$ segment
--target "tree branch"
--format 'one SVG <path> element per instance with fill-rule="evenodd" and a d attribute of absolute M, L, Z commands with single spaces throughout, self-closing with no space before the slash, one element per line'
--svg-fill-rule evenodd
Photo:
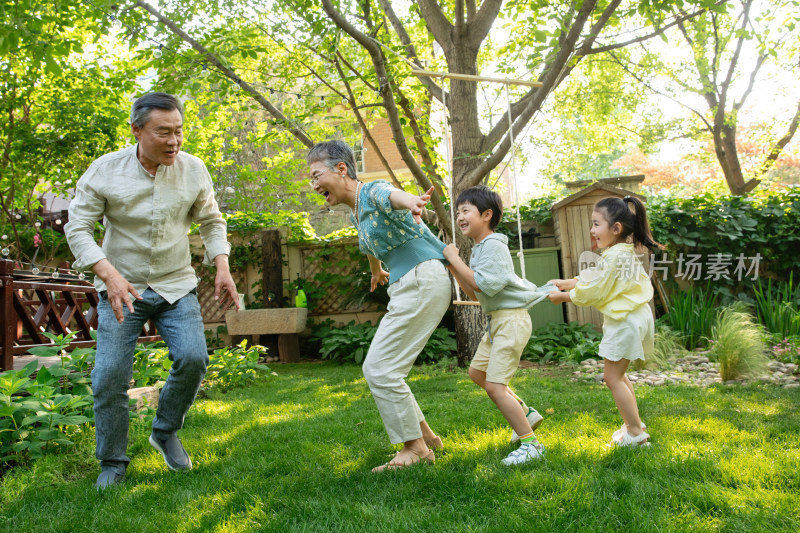
<path fill-rule="evenodd" d="M 651 39 L 660 35 L 670 28 L 680 24 L 685 21 L 698 16 L 709 9 L 704 8 L 683 16 L 649 34 L 620 43 L 592 48 L 583 55 L 590 55 L 610 51 L 629 46 L 629 45 L 642 42 Z M 726 2 L 724 0 L 720 0 L 714 5 L 720 5 Z"/>
<path fill-rule="evenodd" d="M 347 97 L 357 121 L 370 145 L 376 153 L 381 163 L 389 175 L 392 182 L 395 186 L 402 189 L 402 187 L 400 183 L 373 137 L 369 128 L 355 103 L 356 101 L 355 96 L 338 60 L 334 58 L 334 65 L 345 85 L 348 97 Z"/>
<path fill-rule="evenodd" d="M 464 4 L 465 0 L 455 0 L 454 11 L 454 18 L 455 30 L 458 35 L 463 35 L 464 32 L 467 25 L 465 18 L 465 8 Z"/>
<path fill-rule="evenodd" d="M 474 20 L 477 11 L 476 4 L 476 0 L 465 0 L 466 4 L 467 16 L 467 22 L 471 27 Z"/>
<path fill-rule="evenodd" d="M 382 8 L 384 12 L 387 16 L 392 26 L 399 37 L 401 42 L 405 47 L 409 60 L 421 70 L 425 70 L 419 59 L 416 49 L 400 19 L 397 16 L 388 0 L 379 0 Z M 442 90 L 431 77 L 420 77 L 421 82 L 427 87 L 430 94 L 441 101 L 440 97 Z"/>
<path fill-rule="evenodd" d="M 749 10 L 752 4 L 752 0 L 747 0 L 744 4 L 744 10 L 742 14 L 742 24 L 740 37 L 738 38 L 736 48 L 730 62 L 729 68 L 725 80 L 721 85 L 720 98 L 720 107 L 724 108 L 727 98 L 727 92 L 733 77 L 744 42 L 746 29 L 749 21 Z"/>
<path fill-rule="evenodd" d="M 399 114 L 390 84 L 391 79 L 387 72 L 385 60 L 379 43 L 362 33 L 345 19 L 334 7 L 331 0 L 322 0 L 323 9 L 332 21 L 360 44 L 369 53 L 380 84 L 380 94 L 384 103 L 390 127 L 395 144 L 401 157 L 419 185 L 426 190 L 431 187 L 431 183 L 426 174 L 416 160 L 406 142 L 399 118 Z M 440 227 L 449 231 L 451 226 L 439 194 L 434 194 L 431 199 L 439 221 Z"/>
<path fill-rule="evenodd" d="M 620 66 L 624 70 L 635 79 L 653 93 L 667 98 L 697 115 L 700 120 L 704 123 L 709 132 L 713 133 L 713 127 L 704 116 L 704 114 L 698 111 L 665 93 L 662 92 L 654 88 L 642 78 L 629 68 L 613 53 L 608 53 Z"/>
<path fill-rule="evenodd" d="M 481 4 L 480 9 L 477 14 L 472 20 L 470 27 L 470 33 L 469 38 L 472 45 L 477 46 L 485 39 L 498 15 L 502 5 L 502 0 L 484 0 Z"/>
<path fill-rule="evenodd" d="M 748 97 L 752 91 L 754 87 L 755 81 L 756 76 L 758 72 L 763 65 L 767 58 L 766 54 L 759 56 L 759 57 L 754 68 L 751 73 L 750 78 L 749 84 L 745 91 L 742 95 L 740 101 L 735 101 L 732 107 L 734 111 L 739 111 Z"/>
<path fill-rule="evenodd" d="M 143 8 L 154 16 L 169 29 L 198 52 L 204 55 L 207 61 L 214 66 L 227 77 L 240 85 L 242 89 L 251 94 L 253 98 L 301 142 L 309 148 L 314 144 L 310 137 L 292 121 L 286 117 L 264 97 L 259 91 L 237 76 L 235 72 L 223 64 L 215 55 L 177 26 L 174 22 L 167 18 L 144 0 L 136 0 L 136 6 Z"/>
<path fill-rule="evenodd" d="M 571 70 L 568 63 L 585 24 L 593 12 L 596 2 L 592 1 L 584 1 L 564 42 L 553 61 L 545 70 L 541 77 L 542 87 L 533 94 L 526 108 L 513 123 L 511 130 L 516 139 L 536 111 L 540 109 L 547 95 L 551 93 L 560 82 L 563 73 Z M 469 186 L 477 185 L 484 176 L 499 165 L 507 153 L 511 145 L 510 135 L 505 135 L 492 154 L 481 162 L 478 166 L 467 174 L 464 179 Z M 507 124 L 508 116 L 506 112 L 505 119 Z"/>
<path fill-rule="evenodd" d="M 790 122 L 786 133 L 781 139 L 777 141 L 775 145 L 770 151 L 765 160 L 754 175 L 755 179 L 766 173 L 771 168 L 778 158 L 787 144 L 792 140 L 793 136 L 796 132 L 800 123 L 800 101 L 799 99 L 795 114 Z"/>
<path fill-rule="evenodd" d="M 452 45 L 451 31 L 455 28 L 444 15 L 437 3 L 433 0 L 418 0 L 418 6 L 426 25 L 433 35 L 435 40 L 444 47 Z"/>

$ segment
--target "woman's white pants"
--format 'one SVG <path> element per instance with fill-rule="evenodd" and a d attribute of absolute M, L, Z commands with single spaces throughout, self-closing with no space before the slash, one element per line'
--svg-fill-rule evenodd
<path fill-rule="evenodd" d="M 451 286 L 448 274 L 441 261 L 431 260 L 419 264 L 388 288 L 390 299 L 387 313 L 382 319 L 363 364 L 363 372 L 379 410 L 387 432 L 393 444 L 410 441 L 422 437 L 420 425 L 424 417 L 405 379 L 423 348 L 449 306 L 451 295 Z"/>

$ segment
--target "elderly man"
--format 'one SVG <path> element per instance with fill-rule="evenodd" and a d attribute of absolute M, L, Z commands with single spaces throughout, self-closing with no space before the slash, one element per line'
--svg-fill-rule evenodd
<path fill-rule="evenodd" d="M 198 223 L 206 251 L 206 262 L 216 264 L 215 297 L 227 307 L 233 302 L 238 309 L 238 294 L 229 270 L 226 225 L 215 200 L 210 176 L 202 160 L 179 150 L 182 144 L 183 106 L 173 95 L 151 92 L 134 101 L 131 113 L 131 130 L 138 144 L 96 159 L 78 182 L 65 231 L 78 269 L 92 269 L 99 294 L 97 352 L 92 377 L 96 431 L 96 454 L 102 468 L 96 484 L 98 490 L 122 482 L 129 460 L 126 454 L 129 420 L 127 391 L 131 377 L 135 344 L 145 322 L 152 319 L 169 348 L 172 367 L 161 394 L 149 441 L 163 456 L 168 467 L 175 471 L 191 469 L 192 463 L 176 434 L 193 402 L 206 371 L 208 356 L 201 314 L 196 295 L 196 275 L 191 266 L 188 233 L 192 222 Z M 98 246 L 93 235 L 96 220 L 104 218 L 105 233 L 102 246 Z"/>

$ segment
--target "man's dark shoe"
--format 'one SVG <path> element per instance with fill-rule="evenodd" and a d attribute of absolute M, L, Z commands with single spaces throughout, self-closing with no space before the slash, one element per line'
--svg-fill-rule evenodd
<path fill-rule="evenodd" d="M 96 481 L 96 489 L 99 491 L 103 490 L 113 485 L 120 484 L 124 478 L 124 474 L 120 474 L 116 471 L 112 469 L 107 468 L 102 470 Z"/>
<path fill-rule="evenodd" d="M 188 455 L 177 436 L 173 434 L 168 440 L 163 440 L 156 438 L 152 432 L 149 438 L 149 442 L 155 449 L 161 453 L 164 458 L 166 464 L 171 470 L 176 471 L 190 470 L 192 466 L 191 460 Z"/>

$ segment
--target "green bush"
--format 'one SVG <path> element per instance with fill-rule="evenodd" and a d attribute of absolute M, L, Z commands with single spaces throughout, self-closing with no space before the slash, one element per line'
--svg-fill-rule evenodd
<path fill-rule="evenodd" d="M 134 354 L 133 375 L 134 387 L 154 386 L 164 382 L 169 375 L 169 371 L 172 365 L 172 361 L 168 357 L 168 349 L 165 342 L 158 341 L 153 343 L 139 344 L 135 347 Z"/>
<path fill-rule="evenodd" d="M 746 257 L 761 256 L 759 272 L 770 272 L 781 279 L 788 279 L 790 273 L 800 269 L 800 255 L 796 251 L 800 242 L 800 233 L 796 232 L 800 224 L 800 189 L 787 188 L 779 191 L 766 191 L 754 193 L 750 196 L 720 196 L 710 193 L 688 197 L 666 196 L 649 197 L 647 202 L 648 216 L 655 239 L 668 247 L 669 254 L 674 262 L 680 253 L 700 254 L 704 260 L 714 254 L 727 254 L 735 260 L 741 253 Z M 741 280 L 731 274 L 730 279 L 721 278 L 714 282 L 735 292 L 750 292 L 753 282 L 750 275 Z"/>
<path fill-rule="evenodd" d="M 767 370 L 766 347 L 762 339 L 762 333 L 753 316 L 745 311 L 742 304 L 720 308 L 712 327 L 711 356 L 720 363 L 720 376 L 723 381 L 738 379 L 742 377 L 754 377 Z"/>
<path fill-rule="evenodd" d="M 78 348 L 67 354 L 68 345 L 75 335 L 59 336 L 43 333 L 54 342 L 53 346 L 31 348 L 30 353 L 37 356 L 60 356 L 61 364 L 37 369 L 38 361 L 33 361 L 21 370 L 0 373 L 0 464 L 25 463 L 73 444 L 69 437 L 80 428 L 93 422 L 93 400 L 90 380 L 95 358 L 95 348 Z M 268 367 L 258 362 L 267 350 L 260 346 L 247 347 L 244 341 L 240 346 L 216 350 L 211 354 L 204 384 L 225 390 L 248 383 L 269 371 Z M 133 380 L 135 387 L 156 385 L 167 378 L 171 364 L 165 342 L 145 344 L 135 347 Z"/>
<path fill-rule="evenodd" d="M 316 328 L 311 340 L 320 342 L 321 346 L 320 353 L 323 359 L 329 359 L 344 362 L 362 363 L 367 353 L 378 327 L 370 322 L 355 325 L 355 321 L 351 321 L 346 326 L 337 328 L 328 326 Z M 417 359 L 417 363 L 432 363 L 450 355 L 457 350 L 455 339 L 450 329 L 436 328 Z"/>
<path fill-rule="evenodd" d="M 258 345 L 247 347 L 247 341 L 243 340 L 239 345 L 232 348 L 226 347 L 215 350 L 211 355 L 205 378 L 205 382 L 210 386 L 226 390 L 253 382 L 261 376 L 268 375 L 270 368 L 266 365 L 260 363 L 267 351 L 265 347 Z"/>
<path fill-rule="evenodd" d="M 541 327 L 534 331 L 523 352 L 522 359 L 541 362 L 579 362 L 585 359 L 598 357 L 599 344 L 603 334 L 598 331 L 590 324 L 581 325 L 576 322 L 572 322 L 568 324 L 551 324 Z"/>
<path fill-rule="evenodd" d="M 93 403 L 90 391 L 74 394 L 70 392 L 72 384 L 79 383 L 87 376 L 82 372 L 73 373 L 64 365 L 50 369 L 43 367 L 37 371 L 38 361 L 32 361 L 21 370 L 0 373 L 0 463 L 25 463 L 74 443 L 68 438 L 74 428 L 92 421 L 91 407 Z M 73 374 L 82 379 L 70 379 Z"/>

